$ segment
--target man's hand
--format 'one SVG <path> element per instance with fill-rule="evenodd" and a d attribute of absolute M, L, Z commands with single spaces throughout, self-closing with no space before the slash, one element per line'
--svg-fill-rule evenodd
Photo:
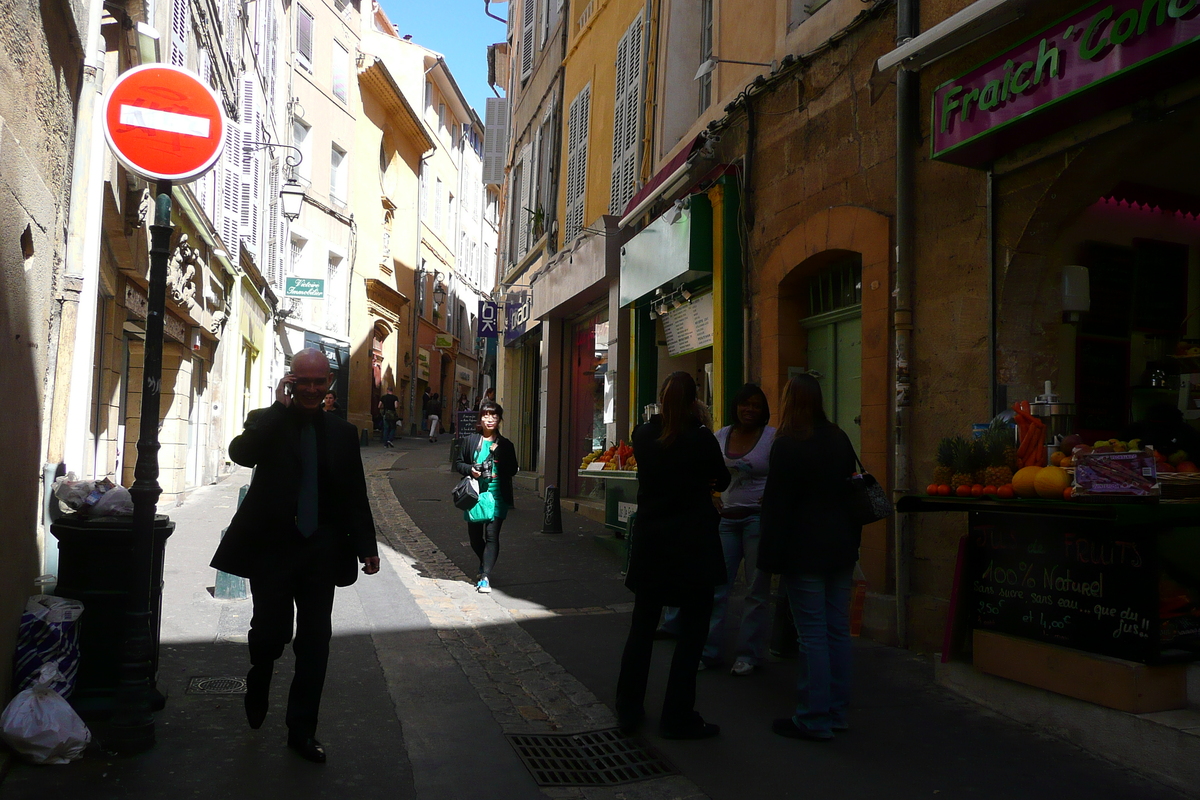
<path fill-rule="evenodd" d="M 290 407 L 292 400 L 296 378 L 293 374 L 289 373 L 282 378 L 277 386 L 276 393 L 276 400 L 281 403 L 286 407 Z"/>
<path fill-rule="evenodd" d="M 360 559 L 363 564 L 362 571 L 365 574 L 369 575 L 377 573 L 380 568 L 380 560 L 378 556 L 372 556 Z"/>

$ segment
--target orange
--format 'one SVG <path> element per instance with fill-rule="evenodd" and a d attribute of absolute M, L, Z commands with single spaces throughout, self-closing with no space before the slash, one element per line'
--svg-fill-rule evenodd
<path fill-rule="evenodd" d="M 951 487 L 947 484 L 941 484 L 938 487 L 937 495 L 942 496 L 949 496 L 951 493 Z"/>
<path fill-rule="evenodd" d="M 938 484 L 931 484 L 927 486 L 926 491 L 927 495 L 933 496 L 938 494 Z"/>
<path fill-rule="evenodd" d="M 998 488 L 997 493 L 999 498 L 1004 499 L 1012 499 L 1016 496 L 1012 484 L 1006 484 Z"/>

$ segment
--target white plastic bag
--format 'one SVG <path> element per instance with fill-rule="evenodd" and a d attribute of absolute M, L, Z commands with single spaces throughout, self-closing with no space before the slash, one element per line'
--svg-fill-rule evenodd
<path fill-rule="evenodd" d="M 45 664 L 38 673 L 38 681 L 34 686 L 18 693 L 0 715 L 0 737 L 26 760 L 36 764 L 65 764 L 81 758 L 91 739 L 91 732 L 75 711 L 49 684 L 62 678 L 54 664 Z"/>

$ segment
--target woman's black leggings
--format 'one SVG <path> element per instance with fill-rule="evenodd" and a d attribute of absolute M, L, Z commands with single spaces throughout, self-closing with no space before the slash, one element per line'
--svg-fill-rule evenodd
<path fill-rule="evenodd" d="M 472 549 L 480 559 L 480 572 L 482 576 L 489 577 L 498 557 L 500 547 L 499 536 L 504 519 L 493 519 L 482 522 L 468 522 L 468 531 Z"/>

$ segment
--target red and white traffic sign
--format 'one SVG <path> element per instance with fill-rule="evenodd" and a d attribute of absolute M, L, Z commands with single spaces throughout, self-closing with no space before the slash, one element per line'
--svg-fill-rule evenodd
<path fill-rule="evenodd" d="M 146 179 L 187 182 L 199 177 L 214 165 L 221 153 L 227 123 L 217 96 L 197 75 L 178 67 L 160 64 L 146 64 L 122 73 L 106 93 L 102 107 L 105 137 L 116 158 L 130 170 Z"/>

